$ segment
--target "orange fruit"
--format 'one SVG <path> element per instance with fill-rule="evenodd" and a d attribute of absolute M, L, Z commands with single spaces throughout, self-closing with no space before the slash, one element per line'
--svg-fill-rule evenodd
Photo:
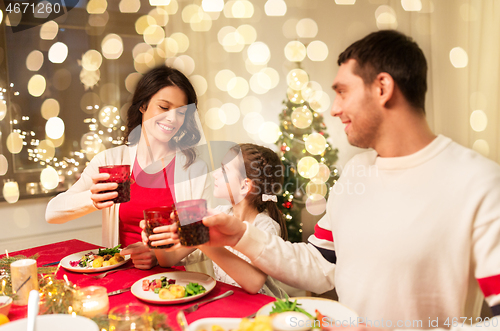
<path fill-rule="evenodd" d="M 0 314 L 0 325 L 6 324 L 6 323 L 10 322 L 9 318 L 5 315 L 4 314 Z"/>

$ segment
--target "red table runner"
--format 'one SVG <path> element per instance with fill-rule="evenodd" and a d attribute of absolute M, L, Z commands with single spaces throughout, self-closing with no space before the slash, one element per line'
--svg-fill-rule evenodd
<path fill-rule="evenodd" d="M 201 300 L 207 299 L 223 293 L 230 289 L 234 291 L 233 295 L 202 306 L 196 311 L 186 315 L 189 324 L 190 323 L 201 318 L 212 317 L 234 317 L 238 318 L 250 315 L 266 304 L 275 300 L 275 298 L 260 294 L 252 295 L 239 288 L 218 281 L 215 288 Z M 150 275 L 175 270 L 175 269 L 157 266 L 149 270 L 143 270 L 134 268 L 113 273 L 102 279 L 96 280 L 89 276 L 73 272 L 60 268 L 57 273 L 57 278 L 62 279 L 65 273 L 71 282 L 81 287 L 93 285 L 103 286 L 107 288 L 108 292 L 131 286 L 137 280 Z M 37 266 L 49 263 L 59 261 L 67 255 L 101 247 L 78 240 L 66 241 L 9 253 L 12 256 L 21 254 L 28 257 L 38 253 Z M 170 326 L 176 330 L 180 330 L 175 317 L 178 310 L 188 307 L 196 303 L 196 301 L 175 305 L 160 305 L 142 302 L 129 292 L 109 297 L 110 308 L 127 303 L 138 302 L 148 305 L 151 311 L 156 311 L 167 314 Z M 27 307 L 13 305 L 8 316 L 13 321 L 27 316 Z M 124 267 L 132 264 L 131 260 Z"/>

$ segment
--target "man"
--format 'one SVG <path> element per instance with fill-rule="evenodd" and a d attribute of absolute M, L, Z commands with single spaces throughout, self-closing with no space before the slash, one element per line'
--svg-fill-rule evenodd
<path fill-rule="evenodd" d="M 396 31 L 380 31 L 371 34 L 349 46 L 338 58 L 339 70 L 333 84 L 336 96 L 331 113 L 343 122 L 349 142 L 354 146 L 374 149 L 358 155 L 348 162 L 340 179 L 332 189 L 325 216 L 319 221 L 308 243 L 293 244 L 266 234 L 223 214 L 205 218 L 204 223 L 210 227 L 211 245 L 230 245 L 250 258 L 253 264 L 271 276 L 288 284 L 315 292 L 323 292 L 336 287 L 340 302 L 355 310 L 366 327 L 409 329 L 413 328 L 434 329 L 438 326 L 455 330 L 466 330 L 463 321 L 475 323 L 482 299 L 480 288 L 495 315 L 500 315 L 500 166 L 476 153 L 457 144 L 446 137 L 432 133 L 425 119 L 425 101 L 427 64 L 422 51 L 411 39 Z M 482 330 L 500 330 L 497 318 L 495 323 L 485 324 Z M 365 330 L 358 324 L 350 326 L 357 330 Z"/>

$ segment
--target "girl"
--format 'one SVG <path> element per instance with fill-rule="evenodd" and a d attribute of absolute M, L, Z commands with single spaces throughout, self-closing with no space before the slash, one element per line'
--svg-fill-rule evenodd
<path fill-rule="evenodd" d="M 210 188 L 206 164 L 196 160 L 196 151 L 194 147 L 201 139 L 201 134 L 195 121 L 197 97 L 194 89 L 187 77 L 177 70 L 166 66 L 161 66 L 150 71 L 141 78 L 134 93 L 131 106 L 128 110 L 125 140 L 127 144 L 104 151 L 95 156 L 83 172 L 80 178 L 68 191 L 58 195 L 49 202 L 46 212 L 46 220 L 50 223 L 64 223 L 97 210 L 102 210 L 103 245 L 107 247 L 116 246 L 119 242 L 124 248 L 121 255 L 130 254 L 135 266 L 144 269 L 150 268 L 157 264 L 155 255 L 141 241 L 139 221 L 143 219 L 143 209 L 166 205 L 178 201 L 203 198 L 209 199 Z M 109 174 L 99 174 L 98 168 L 105 165 L 130 165 L 132 180 L 129 202 L 117 204 L 110 201 L 118 196 L 116 183 L 101 183 L 109 178 Z"/>
<path fill-rule="evenodd" d="M 253 224 L 259 228 L 287 239 L 287 233 L 284 219 L 276 204 L 277 198 L 275 194 L 279 192 L 283 183 L 283 166 L 278 156 L 268 148 L 252 144 L 242 144 L 232 147 L 222 164 L 221 168 L 213 173 L 214 181 L 214 196 L 231 201 L 235 205 L 217 206 L 217 211 L 226 213 Z M 216 280 L 241 287 L 251 293 L 262 293 L 282 298 L 286 294 L 272 278 L 250 264 L 247 257 L 231 248 L 200 246 L 198 250 L 181 246 L 178 244 L 167 250 L 154 250 L 161 266 L 169 267 L 179 263 L 186 265 L 207 257 L 212 260 Z M 155 234 L 148 237 L 143 230 L 142 235 L 145 244 L 149 240 L 153 246 L 163 245 L 178 242 L 175 224 L 167 226 L 158 227 L 154 230 Z M 144 228 L 144 220 L 140 226 Z"/>

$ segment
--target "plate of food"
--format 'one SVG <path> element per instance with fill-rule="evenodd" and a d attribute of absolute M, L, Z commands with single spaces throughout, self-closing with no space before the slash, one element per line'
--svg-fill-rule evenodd
<path fill-rule="evenodd" d="M 131 257 L 128 255 L 124 257 L 120 255 L 120 251 L 119 245 L 112 248 L 95 249 L 72 254 L 65 257 L 60 262 L 62 267 L 73 272 L 88 273 L 94 273 L 101 272 L 116 268 L 126 263 Z"/>
<path fill-rule="evenodd" d="M 206 274 L 196 272 L 182 271 L 176 271 L 172 272 L 167 272 L 151 275 L 143 278 L 137 281 L 131 286 L 131 293 L 139 299 L 149 303 L 166 304 L 178 304 L 195 300 L 204 296 L 210 292 L 216 285 L 214 278 Z"/>
<path fill-rule="evenodd" d="M 283 316 L 282 313 L 295 312 L 301 313 L 309 318 L 313 322 L 303 323 L 295 323 L 298 324 L 312 324 L 313 327 L 315 322 L 322 327 L 338 325 L 342 323 L 349 325 L 357 321 L 358 315 L 352 310 L 336 301 L 328 299 L 315 297 L 296 297 L 283 300 L 277 299 L 277 301 L 267 304 L 260 308 L 256 314 L 258 316 L 267 316 L 275 314 L 279 314 Z M 288 324 L 299 319 L 293 317 L 286 320 Z"/>

